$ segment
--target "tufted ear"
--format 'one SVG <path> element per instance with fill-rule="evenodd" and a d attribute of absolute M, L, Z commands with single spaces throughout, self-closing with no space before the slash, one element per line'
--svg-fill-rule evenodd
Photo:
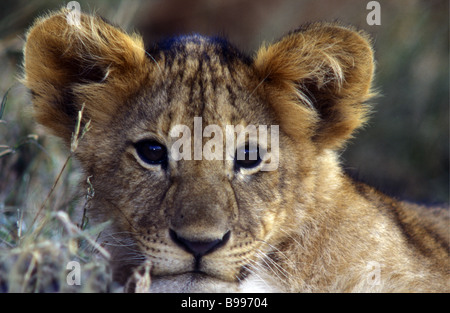
<path fill-rule="evenodd" d="M 99 17 L 81 14 L 79 24 L 69 23 L 67 19 L 68 11 L 63 10 L 37 20 L 28 32 L 24 52 L 24 67 L 25 75 L 23 79 L 24 84 L 31 90 L 36 120 L 50 129 L 69 143 L 75 124 L 78 111 L 85 102 L 85 119 L 93 119 L 93 124 L 105 122 L 110 118 L 127 97 L 138 89 L 145 76 L 147 63 L 143 43 L 140 37 L 136 35 L 128 35 L 121 30 L 107 23 Z"/>
<path fill-rule="evenodd" d="M 272 106 L 280 120 L 280 127 L 292 137 L 308 136 L 322 148 L 339 149 L 351 136 L 352 132 L 366 121 L 370 108 L 363 103 L 373 95 L 370 90 L 374 68 L 373 53 L 368 37 L 363 33 L 335 24 L 316 23 L 308 25 L 289 34 L 274 44 L 260 48 L 254 61 L 254 65 L 260 77 L 264 82 L 263 86 L 267 92 Z"/>

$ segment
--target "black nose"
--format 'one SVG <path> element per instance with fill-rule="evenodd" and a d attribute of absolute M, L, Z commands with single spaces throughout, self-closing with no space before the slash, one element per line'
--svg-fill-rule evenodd
<path fill-rule="evenodd" d="M 216 250 L 226 244 L 230 237 L 230 230 L 225 234 L 222 239 L 219 239 L 207 241 L 192 241 L 184 238 L 180 236 L 174 231 L 170 229 L 169 233 L 172 240 L 178 245 L 183 248 L 187 251 L 194 255 L 195 258 L 199 258 Z"/>

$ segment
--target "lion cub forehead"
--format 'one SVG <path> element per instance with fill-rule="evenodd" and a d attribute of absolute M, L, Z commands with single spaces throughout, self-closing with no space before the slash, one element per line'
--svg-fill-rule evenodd
<path fill-rule="evenodd" d="M 215 56 L 219 57 L 220 61 L 226 64 L 233 63 L 237 61 L 249 65 L 252 63 L 252 59 L 239 50 L 225 39 L 220 37 L 208 37 L 195 34 L 169 38 L 161 41 L 148 49 L 148 54 L 154 54 L 157 58 L 162 52 L 168 60 L 172 60 L 175 58 L 200 57 L 206 60 L 210 57 Z"/>
<path fill-rule="evenodd" d="M 181 124 L 193 126 L 194 118 L 199 117 L 203 118 L 203 126 L 214 124 L 222 126 L 230 124 L 234 125 L 267 122 L 267 112 L 257 95 L 258 78 L 254 72 L 249 58 L 223 39 L 194 35 L 173 38 L 163 41 L 148 50 L 148 54 L 152 61 L 157 63 L 158 67 L 151 82 L 152 86 L 148 92 L 144 106 L 153 116 L 153 125 L 167 133 L 174 125 Z"/>

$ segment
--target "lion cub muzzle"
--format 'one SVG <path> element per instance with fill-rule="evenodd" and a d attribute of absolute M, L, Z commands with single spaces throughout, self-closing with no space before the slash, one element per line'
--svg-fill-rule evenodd
<path fill-rule="evenodd" d="M 203 179 L 183 179 L 178 183 L 174 194 L 173 205 L 173 214 L 170 221 L 169 230 L 170 237 L 175 244 L 186 251 L 190 253 L 198 260 L 203 256 L 211 253 L 225 246 L 229 241 L 231 234 L 231 219 L 234 207 L 229 190 L 224 190 L 216 188 L 220 184 L 214 179 L 209 178 L 205 176 Z M 211 191 L 205 194 L 205 190 Z M 196 185 L 198 188 L 191 187 Z"/>

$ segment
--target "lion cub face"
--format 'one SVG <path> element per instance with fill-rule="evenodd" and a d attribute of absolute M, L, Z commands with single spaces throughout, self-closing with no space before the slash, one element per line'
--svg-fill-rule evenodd
<path fill-rule="evenodd" d="M 68 25 L 63 12 L 37 21 L 28 34 L 25 56 L 25 82 L 32 92 L 37 120 L 69 143 L 78 112 L 84 103 L 83 124 L 90 120 L 92 127 L 80 143 L 76 155 L 95 190 L 88 214 L 100 221 L 113 221 L 104 239 L 112 251 L 116 278 L 124 283 L 134 267 L 147 260 L 152 264 L 152 289 L 172 291 L 209 291 L 233 288 L 263 266 L 271 251 L 279 250 L 291 230 L 307 220 L 316 187 L 316 176 L 324 155 L 340 146 L 365 119 L 366 109 L 361 103 L 368 99 L 372 70 L 372 53 L 366 39 L 357 33 L 339 26 L 315 24 L 291 33 L 273 45 L 262 47 L 254 58 L 246 57 L 225 41 L 197 36 L 181 37 L 158 44 L 146 52 L 139 36 L 131 36 L 95 17 L 82 15 L 80 28 Z"/>
<path fill-rule="evenodd" d="M 111 128 L 102 130 L 102 139 L 96 137 L 96 150 L 114 150 L 91 169 L 96 193 L 101 195 L 92 202 L 93 209 L 104 208 L 102 214 L 120 223 L 115 231 L 124 233 L 136 245 L 135 249 L 145 258 L 151 260 L 153 277 L 186 274 L 193 277 L 211 277 L 230 282 L 245 278 L 247 265 L 254 261 L 257 252 L 272 233 L 273 227 L 280 227 L 278 220 L 282 221 L 286 214 L 280 205 L 283 191 L 278 188 L 283 178 L 278 171 L 262 171 L 264 165 L 268 165 L 272 160 L 266 156 L 271 153 L 271 129 L 268 127 L 267 140 L 253 142 L 258 153 L 254 160 L 250 160 L 250 135 L 239 143 L 240 128 L 233 126 L 271 126 L 277 124 L 275 119 L 256 90 L 258 79 L 246 60 L 222 42 L 196 37 L 182 38 L 164 51 L 150 53 L 158 64 L 150 73 L 141 90 L 125 104 L 126 108 L 110 121 Z M 234 129 L 231 138 L 235 143 L 233 148 L 226 147 L 231 125 Z M 238 160 L 238 152 L 244 152 L 244 159 Z"/>

